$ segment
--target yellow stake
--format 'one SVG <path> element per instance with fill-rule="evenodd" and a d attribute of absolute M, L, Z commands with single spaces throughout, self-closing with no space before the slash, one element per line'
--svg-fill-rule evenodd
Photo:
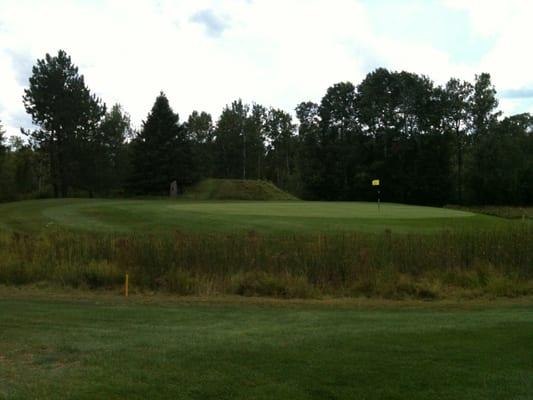
<path fill-rule="evenodd" d="M 125 278 L 125 297 L 128 297 L 129 281 L 129 277 L 128 273 L 126 273 Z"/>

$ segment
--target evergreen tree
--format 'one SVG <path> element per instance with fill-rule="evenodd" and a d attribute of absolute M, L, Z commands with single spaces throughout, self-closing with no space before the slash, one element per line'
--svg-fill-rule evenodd
<path fill-rule="evenodd" d="M 131 188 L 135 193 L 144 194 L 160 194 L 167 193 L 170 183 L 176 179 L 181 190 L 186 185 L 190 184 L 197 178 L 194 170 L 191 144 L 188 138 L 186 129 L 179 124 L 179 115 L 174 113 L 165 94 L 161 92 L 143 124 L 141 131 L 134 139 L 132 145 L 132 162 L 133 172 L 131 182 Z"/>
<path fill-rule="evenodd" d="M 38 125 L 40 129 L 26 133 L 30 139 L 45 151 L 49 155 L 52 182 L 56 196 L 66 196 L 71 187 L 84 186 L 83 177 L 91 165 L 84 163 L 80 163 L 80 157 L 92 147 L 87 145 L 95 140 L 99 123 L 105 112 L 105 107 L 98 98 L 93 95 L 85 84 L 83 75 L 79 74 L 78 69 L 64 51 L 60 50 L 56 56 L 46 55 L 44 59 L 38 60 L 32 71 L 32 75 L 29 80 L 29 88 L 25 90 L 23 99 L 26 110 L 32 117 L 33 123 Z"/>

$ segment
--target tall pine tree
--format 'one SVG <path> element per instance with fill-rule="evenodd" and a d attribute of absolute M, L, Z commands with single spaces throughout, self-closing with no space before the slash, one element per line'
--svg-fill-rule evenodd
<path fill-rule="evenodd" d="M 88 163 L 80 163 L 80 156 L 87 155 L 88 149 L 94 147 L 87 144 L 95 142 L 98 131 L 98 125 L 105 112 L 105 107 L 98 98 L 93 95 L 85 84 L 83 75 L 79 74 L 78 69 L 72 62 L 70 57 L 61 49 L 56 56 L 46 54 L 45 59 L 38 60 L 32 71 L 32 75 L 29 80 L 29 88 L 25 90 L 23 99 L 26 110 L 32 117 L 33 122 L 41 129 L 26 133 L 34 142 L 48 154 L 50 161 L 50 173 L 55 195 L 64 197 L 68 194 L 69 188 L 75 187 L 82 188 L 87 184 L 83 181 L 88 169 L 93 167 Z"/>
<path fill-rule="evenodd" d="M 133 192 L 139 194 L 162 194 L 167 193 L 171 182 L 176 180 L 181 189 L 195 180 L 196 176 L 194 169 L 191 145 L 186 129 L 179 123 L 179 116 L 173 111 L 165 94 L 162 91 L 156 99 L 152 109 L 143 123 L 142 129 L 132 143 L 132 160 L 133 172 L 130 184 Z"/>

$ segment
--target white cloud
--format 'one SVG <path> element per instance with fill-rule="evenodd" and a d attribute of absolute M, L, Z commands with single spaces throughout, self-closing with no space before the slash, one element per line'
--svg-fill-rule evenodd
<path fill-rule="evenodd" d="M 151 107 L 158 92 L 164 90 L 183 121 L 193 109 L 205 110 L 217 117 L 224 105 L 239 97 L 292 111 L 300 101 L 311 100 L 318 101 L 332 83 L 347 80 L 358 83 L 370 69 L 380 66 L 423 73 L 442 83 L 452 75 L 471 80 L 475 72 L 485 71 L 492 72 L 499 89 L 518 89 L 530 85 L 531 57 L 527 52 L 527 26 L 501 20 L 502 15 L 517 23 L 532 15 L 531 6 L 523 12 L 523 2 L 495 3 L 489 7 L 482 1 L 463 2 L 444 0 L 447 6 L 460 7 L 470 15 L 473 29 L 480 35 L 497 35 L 496 44 L 477 66 L 452 62 L 450 55 L 421 41 L 402 41 L 394 37 L 378 35 L 368 12 L 369 3 L 362 4 L 359 0 L 199 0 L 195 1 L 179 0 L 139 1 L 131 0 L 59 1 L 1 0 L 0 5 L 0 117 L 11 133 L 16 133 L 21 122 L 23 85 L 20 74 L 28 73 L 28 63 L 60 49 L 66 49 L 85 76 L 89 87 L 109 104 L 120 101 L 138 126 Z M 202 24 L 190 19 L 202 12 L 214 17 Z M 514 49 L 513 40 L 525 47 Z"/>
<path fill-rule="evenodd" d="M 252 3 L 244 0 L 134 2 L 130 1 L 66 2 L 6 1 L 0 4 L 0 20 L 7 25 L 7 31 L 0 33 L 2 65 L 7 67 L 12 49 L 33 59 L 42 58 L 46 52 L 54 53 L 61 48 L 67 51 L 85 76 L 89 87 L 108 103 L 121 102 L 137 124 L 145 117 L 159 91 L 164 90 L 183 119 L 194 109 L 204 109 L 217 116 L 224 105 L 239 97 L 291 110 L 299 101 L 319 98 L 331 83 L 341 80 L 357 80 L 363 75 L 358 62 L 341 42 L 363 38 L 368 34 L 363 8 L 354 1 L 340 0 L 335 8 L 320 0 L 274 1 L 261 0 Z M 202 26 L 189 20 L 201 10 L 211 10 L 220 18 L 226 15 L 224 38 L 216 38 L 206 35 Z M 10 70 L 1 77 L 3 88 L 9 81 L 9 96 L 1 95 L 0 102 L 8 105 L 6 113 L 21 109 L 22 86 L 16 83 L 16 71 Z M 16 129 L 8 125 L 12 133 Z"/>
<path fill-rule="evenodd" d="M 214 37 L 218 37 L 229 27 L 229 23 L 222 17 L 217 15 L 210 9 L 206 9 L 198 12 L 193 15 L 190 19 L 191 22 L 195 22 L 204 25 L 206 31 L 210 36 Z"/>
<path fill-rule="evenodd" d="M 491 73 L 492 80 L 500 94 L 522 92 L 533 86 L 533 53 L 529 50 L 531 46 L 531 21 L 533 17 L 533 3 L 529 0 L 509 0 L 503 1 L 472 0 L 468 1 L 454 0 L 444 0 L 450 6 L 464 10 L 468 13 L 473 29 L 481 36 L 494 38 L 494 44 L 479 63 L 478 70 Z M 533 113 L 533 108 L 523 109 L 520 100 L 505 98 L 500 101 L 501 109 L 507 113 L 528 111 Z"/>

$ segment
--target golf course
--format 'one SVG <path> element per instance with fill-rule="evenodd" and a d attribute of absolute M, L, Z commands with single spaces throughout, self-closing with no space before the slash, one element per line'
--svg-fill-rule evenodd
<path fill-rule="evenodd" d="M 224 232 L 255 231 L 263 233 L 283 233 L 356 232 L 382 232 L 387 229 L 397 232 L 434 232 L 449 229 L 488 229 L 511 225 L 507 220 L 490 216 L 442 208 L 383 203 L 378 207 L 377 203 L 353 202 L 258 201 L 158 200 L 59 199 L 55 200 L 37 200 L 0 204 L 0 230 L 37 232 L 52 228 L 60 228 L 80 231 L 129 233 L 152 232 Z"/>
<path fill-rule="evenodd" d="M 81 198 L 30 200 L 0 204 L 0 399 L 293 399 L 528 399 L 533 391 L 533 354 L 529 345 L 533 338 L 532 222 L 529 218 L 502 218 L 494 208 L 489 215 L 471 211 L 393 203 L 301 201 L 267 183 L 232 180 L 205 180 L 180 198 L 87 199 Z M 124 294 L 126 273 L 128 277 L 128 298 Z"/>
<path fill-rule="evenodd" d="M 533 57 L 526 44 L 533 15 L 533 2 L 343 0 L 284 1 L 80 0 L 62 1 L 0 0 L 0 357 L 0 400 L 533 400 Z"/>

